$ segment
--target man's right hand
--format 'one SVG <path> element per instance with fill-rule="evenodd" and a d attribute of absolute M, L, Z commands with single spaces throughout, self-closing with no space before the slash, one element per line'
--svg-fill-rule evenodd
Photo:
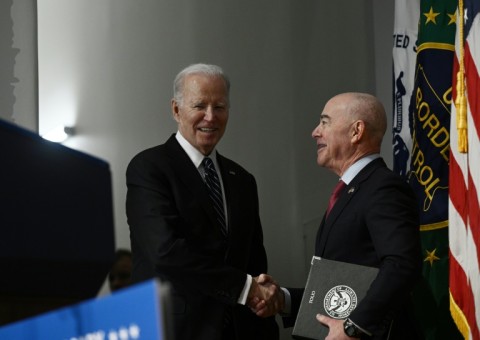
<path fill-rule="evenodd" d="M 247 304 L 256 315 L 260 317 L 266 317 L 274 315 L 283 310 L 285 301 L 284 293 L 280 288 L 278 284 L 274 281 L 272 277 L 266 274 L 262 274 L 253 279 L 247 299 Z"/>

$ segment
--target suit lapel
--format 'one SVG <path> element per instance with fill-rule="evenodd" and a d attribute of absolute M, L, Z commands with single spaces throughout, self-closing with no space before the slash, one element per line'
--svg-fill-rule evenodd
<path fill-rule="evenodd" d="M 221 234 L 221 227 L 218 223 L 213 206 L 210 200 L 207 189 L 201 176 L 193 163 L 176 139 L 173 134 L 166 143 L 169 158 L 170 157 L 172 166 L 178 177 L 184 184 L 187 189 L 191 192 L 189 197 L 195 197 L 196 201 L 207 214 L 212 225 L 215 225 L 217 231 Z"/>
<path fill-rule="evenodd" d="M 347 185 L 339 197 L 327 218 L 324 217 L 319 228 L 319 231 L 317 235 L 316 246 L 316 250 L 315 252 L 316 256 L 322 256 L 324 252 L 328 239 L 329 234 L 335 223 L 345 209 L 347 208 L 350 201 L 359 190 L 361 190 L 361 185 L 372 173 L 376 169 L 382 166 L 386 166 L 383 160 L 381 158 L 372 161 L 356 175 L 349 185 Z"/>
<path fill-rule="evenodd" d="M 332 209 L 327 218 L 325 215 L 321 223 L 317 237 L 315 256 L 322 256 L 328 239 L 329 234 L 337 219 L 345 208 L 346 208 L 350 200 L 354 195 L 357 191 L 357 185 L 350 184 L 345 187 Z"/>

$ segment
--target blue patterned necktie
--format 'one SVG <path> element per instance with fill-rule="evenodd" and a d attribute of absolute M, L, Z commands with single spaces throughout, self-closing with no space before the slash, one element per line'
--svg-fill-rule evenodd
<path fill-rule="evenodd" d="M 222 233 L 226 236 L 227 232 L 226 222 L 224 208 L 222 191 L 218 175 L 215 169 L 213 162 L 209 157 L 205 157 L 202 163 L 204 168 L 205 174 L 205 182 L 207 186 L 209 193 L 211 199 L 217 216 L 217 219 L 220 224 L 222 228 Z"/>

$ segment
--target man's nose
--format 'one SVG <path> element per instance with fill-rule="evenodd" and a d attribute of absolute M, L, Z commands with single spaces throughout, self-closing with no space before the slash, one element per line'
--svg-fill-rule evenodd
<path fill-rule="evenodd" d="M 211 106 L 207 106 L 205 110 L 204 120 L 205 118 L 205 120 L 209 120 L 209 121 L 213 119 L 214 117 L 214 111 L 212 107 Z"/>

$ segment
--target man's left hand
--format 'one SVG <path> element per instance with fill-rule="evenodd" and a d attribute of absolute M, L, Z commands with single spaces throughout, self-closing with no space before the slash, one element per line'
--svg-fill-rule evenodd
<path fill-rule="evenodd" d="M 344 329 L 344 320 L 336 319 L 331 318 L 321 314 L 317 314 L 316 319 L 321 323 L 329 328 L 329 332 L 325 340 L 345 340 L 360 339 L 358 338 L 353 338 L 346 335 Z"/>

